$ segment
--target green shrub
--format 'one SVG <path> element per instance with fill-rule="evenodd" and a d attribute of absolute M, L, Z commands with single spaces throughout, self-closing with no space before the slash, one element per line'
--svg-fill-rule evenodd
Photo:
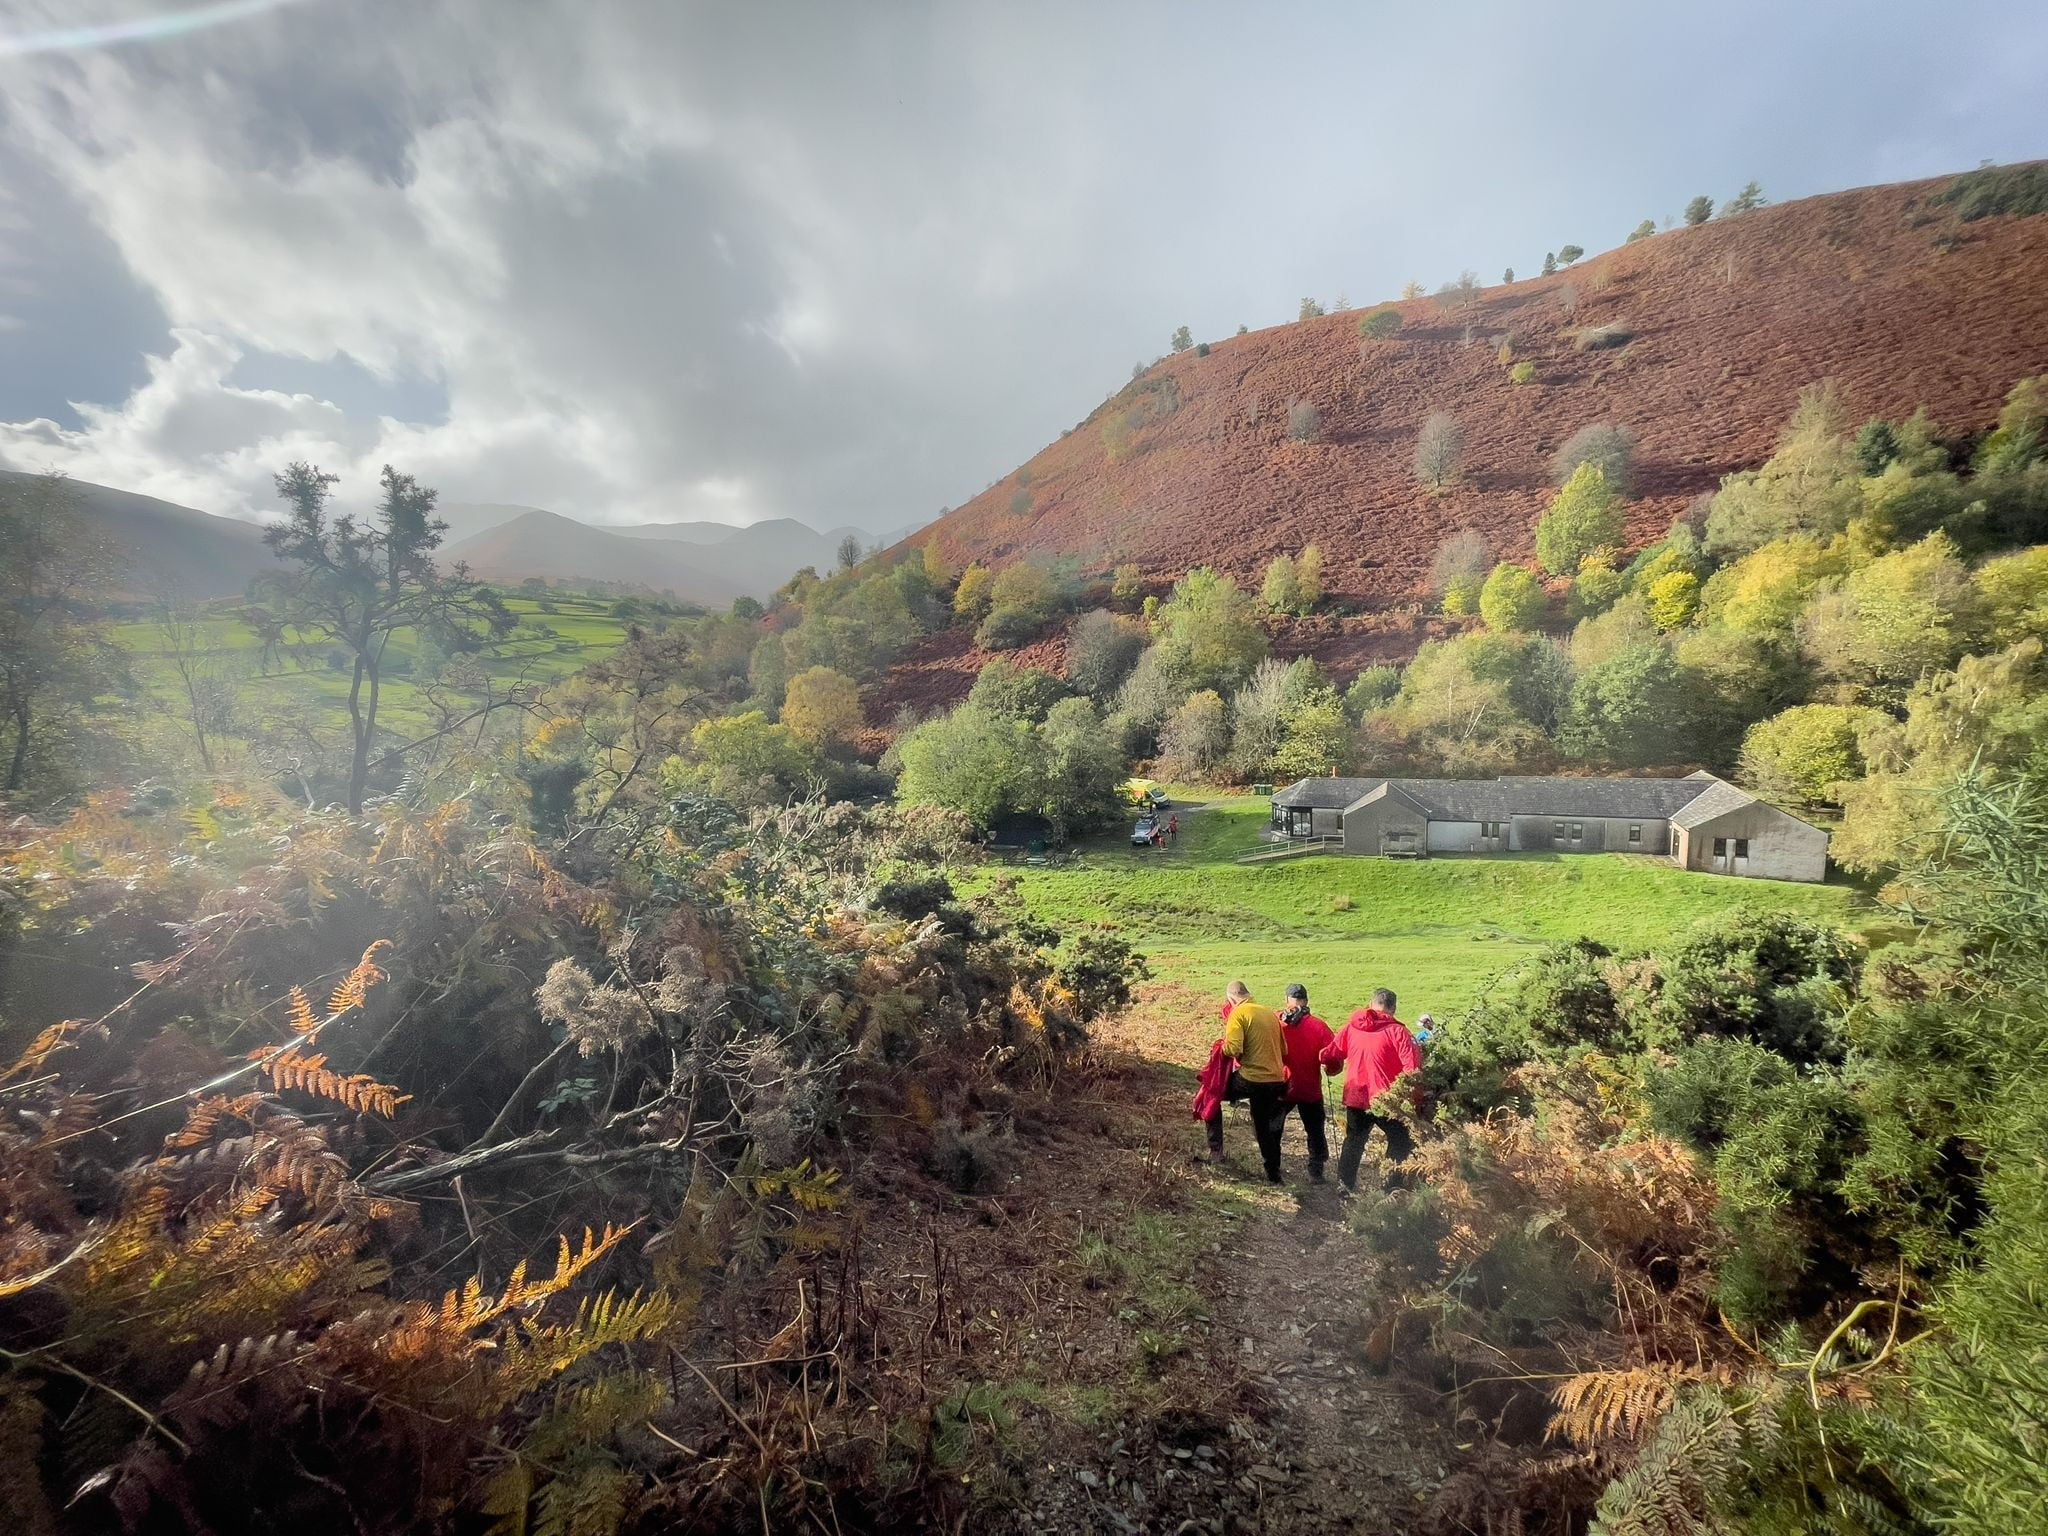
<path fill-rule="evenodd" d="M 1035 640 L 1044 628 L 1045 616 L 1039 611 L 1016 605 L 1002 605 L 992 609 L 976 630 L 975 644 L 985 650 L 1005 650 L 1014 649 Z"/>
<path fill-rule="evenodd" d="M 1358 323 L 1359 335 L 1372 339 L 1388 339 L 1399 334 L 1404 323 L 1400 311 L 1391 307 L 1384 307 L 1372 311 L 1361 317 Z"/>
<path fill-rule="evenodd" d="M 1687 204 L 1684 210 L 1684 222 L 1689 226 L 1696 226 L 1707 222 L 1712 216 L 1714 207 L 1713 200 L 1705 195 L 1693 197 Z"/>
<path fill-rule="evenodd" d="M 1508 373 L 1511 382 L 1518 385 L 1534 382 L 1536 378 L 1536 369 L 1532 362 L 1525 360 L 1514 364 Z"/>
<path fill-rule="evenodd" d="M 2038 163 L 2007 167 L 1984 167 L 1958 175 L 1930 200 L 1951 206 L 1965 223 L 1992 216 L 2028 216 L 2048 213 L 2048 164 Z"/>

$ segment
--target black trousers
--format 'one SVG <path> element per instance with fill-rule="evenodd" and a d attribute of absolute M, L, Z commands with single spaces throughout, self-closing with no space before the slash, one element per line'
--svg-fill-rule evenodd
<path fill-rule="evenodd" d="M 1205 1119 L 1208 1148 L 1213 1158 L 1221 1158 L 1224 1148 L 1223 1125 L 1224 1103 L 1241 1102 L 1245 1099 L 1244 1084 L 1240 1073 L 1233 1069 L 1228 1077 L 1223 1098 Z"/>
<path fill-rule="evenodd" d="M 1345 1111 L 1346 1133 L 1339 1159 L 1339 1179 L 1347 1189 L 1355 1188 L 1358 1169 L 1371 1130 L 1376 1126 L 1386 1134 L 1388 1159 L 1394 1162 L 1405 1160 L 1412 1150 L 1412 1139 L 1406 1126 L 1397 1119 L 1376 1115 L 1368 1111 L 1348 1106 Z"/>
<path fill-rule="evenodd" d="M 1326 1129 L 1327 1112 L 1325 1103 L 1319 1100 L 1314 1102 L 1294 1101 L 1283 1104 L 1281 1114 L 1283 1130 L 1289 1112 L 1297 1111 L 1306 1137 L 1309 1168 L 1311 1179 L 1321 1179 L 1329 1155 Z"/>
<path fill-rule="evenodd" d="M 1238 1073 L 1233 1073 L 1225 1093 L 1225 1102 L 1246 1102 L 1263 1165 L 1269 1179 L 1277 1182 L 1279 1175 L 1280 1142 L 1289 1106 L 1284 1101 L 1284 1083 L 1249 1083 Z M 1211 1155 L 1221 1157 L 1223 1150 L 1223 1109 L 1220 1103 L 1204 1121 Z"/>
<path fill-rule="evenodd" d="M 1287 1110 L 1284 1098 L 1285 1086 L 1283 1082 L 1245 1083 L 1244 1090 L 1267 1181 L 1280 1183 L 1280 1151 Z"/>

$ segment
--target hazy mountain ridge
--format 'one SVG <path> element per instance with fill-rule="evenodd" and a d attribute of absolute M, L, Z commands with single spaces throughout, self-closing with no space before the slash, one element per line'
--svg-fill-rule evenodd
<path fill-rule="evenodd" d="M 869 548 L 879 541 L 859 529 L 839 528 L 822 533 L 790 517 L 739 526 L 697 521 L 602 528 L 535 507 L 456 502 L 437 509 L 449 527 L 440 553 L 443 565 L 464 562 L 480 577 L 510 583 L 537 576 L 572 584 L 579 580 L 613 582 L 670 593 L 681 599 L 723 607 L 741 594 L 765 597 L 807 564 L 824 571 L 836 561 L 839 544 L 850 533 Z M 204 600 L 241 596 L 252 579 L 276 568 L 276 560 L 262 540 L 262 525 L 91 482 L 72 480 L 88 525 L 116 547 L 123 564 L 116 595 L 133 600 Z M 0 468 L 0 478 L 28 479 L 28 472 Z M 901 530 L 880 541 L 894 544 L 914 530 Z"/>

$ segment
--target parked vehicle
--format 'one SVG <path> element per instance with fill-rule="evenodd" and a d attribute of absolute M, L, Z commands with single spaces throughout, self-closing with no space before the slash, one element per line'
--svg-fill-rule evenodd
<path fill-rule="evenodd" d="M 1133 846 L 1149 846 L 1155 841 L 1158 831 L 1158 823 L 1154 817 L 1147 815 L 1140 818 L 1134 828 L 1130 839 Z"/>

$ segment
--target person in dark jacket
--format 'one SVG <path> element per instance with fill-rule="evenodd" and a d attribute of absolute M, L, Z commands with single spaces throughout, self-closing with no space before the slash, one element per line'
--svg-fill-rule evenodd
<path fill-rule="evenodd" d="M 1389 1160 L 1402 1162 L 1412 1150 L 1412 1137 L 1400 1120 L 1372 1113 L 1371 1103 L 1402 1075 L 1420 1070 L 1421 1054 L 1405 1025 L 1395 1016 L 1396 994 L 1383 987 L 1373 993 L 1371 1007 L 1357 1010 L 1321 1054 L 1321 1061 L 1332 1075 L 1342 1072 L 1347 1133 L 1339 1157 L 1339 1178 L 1347 1191 L 1355 1189 L 1358 1168 L 1372 1128 L 1379 1127 L 1387 1139 Z"/>
<path fill-rule="evenodd" d="M 1312 1183 L 1323 1183 L 1328 1150 L 1321 1056 L 1335 1037 L 1326 1022 L 1312 1014 L 1305 986 L 1298 983 L 1288 985 L 1281 1017 L 1285 1047 L 1286 1084 L 1282 1112 L 1282 1124 L 1290 1113 L 1299 1115 L 1307 1141 L 1309 1176 Z"/>

